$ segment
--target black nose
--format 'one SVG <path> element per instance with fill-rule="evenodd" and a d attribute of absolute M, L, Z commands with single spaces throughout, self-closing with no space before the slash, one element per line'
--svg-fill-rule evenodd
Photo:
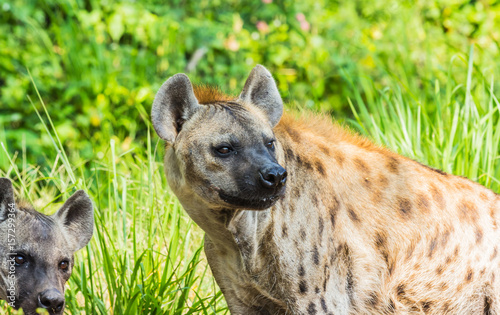
<path fill-rule="evenodd" d="M 260 181 L 262 185 L 266 188 L 274 188 L 285 184 L 287 177 L 287 172 L 284 168 L 276 164 L 271 167 L 265 168 L 260 171 Z"/>
<path fill-rule="evenodd" d="M 49 311 L 58 312 L 62 311 L 65 301 L 64 296 L 56 289 L 48 289 L 50 290 L 46 290 L 39 294 L 38 299 L 38 306 L 45 309 L 48 309 Z"/>

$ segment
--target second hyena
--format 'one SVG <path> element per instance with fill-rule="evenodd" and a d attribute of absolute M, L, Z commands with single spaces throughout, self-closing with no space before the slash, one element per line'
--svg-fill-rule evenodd
<path fill-rule="evenodd" d="M 22 308 L 24 314 L 36 314 L 36 308 L 46 309 L 50 315 L 63 315 L 65 304 L 64 287 L 72 272 L 74 263 L 73 254 L 87 244 L 93 235 L 93 207 L 90 198 L 81 190 L 74 193 L 55 214 L 48 216 L 36 211 L 30 206 L 24 203 L 15 201 L 13 188 L 10 179 L 0 177 L 0 298 L 16 309 Z"/>
<path fill-rule="evenodd" d="M 167 80 L 157 93 L 152 110 L 152 122 L 159 136 L 166 142 L 165 169 L 169 184 L 190 216 L 206 233 L 205 250 L 209 264 L 233 314 L 405 314 L 409 313 L 448 314 L 500 314 L 500 228 L 500 195 L 469 180 L 427 167 L 376 145 L 320 117 L 296 118 L 283 112 L 283 104 L 271 74 L 261 65 L 252 70 L 239 97 L 231 98 L 210 89 L 194 89 L 186 75 L 178 74 Z"/>

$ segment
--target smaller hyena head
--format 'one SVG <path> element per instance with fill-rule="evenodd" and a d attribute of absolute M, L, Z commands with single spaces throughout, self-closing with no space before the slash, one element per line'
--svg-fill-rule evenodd
<path fill-rule="evenodd" d="M 56 213 L 50 216 L 44 215 L 20 203 L 16 205 L 11 181 L 6 178 L 0 178 L 0 299 L 6 300 L 11 306 L 17 309 L 22 308 L 25 314 L 36 314 L 36 308 L 48 309 L 49 314 L 62 314 L 65 306 L 64 291 L 64 286 L 71 274 L 74 263 L 73 254 L 88 243 L 93 233 L 93 210 L 92 203 L 87 195 L 82 191 L 75 192 Z"/>
<path fill-rule="evenodd" d="M 174 75 L 165 82 L 156 95 L 152 110 L 152 123 L 159 137 L 166 141 L 166 171 L 169 184 L 184 205 L 201 202 L 213 209 L 227 208 L 264 209 L 273 205 L 284 193 L 287 171 L 278 163 L 279 157 L 274 134 L 272 129 L 280 120 L 283 109 L 282 101 L 272 76 L 263 66 L 257 66 L 252 71 L 239 97 L 232 100 L 212 100 L 204 105 L 200 105 L 187 76 L 183 74 Z"/>

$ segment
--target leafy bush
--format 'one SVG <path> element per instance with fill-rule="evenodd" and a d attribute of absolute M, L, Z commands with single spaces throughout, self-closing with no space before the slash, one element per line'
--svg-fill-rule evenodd
<path fill-rule="evenodd" d="M 500 22 L 495 17 L 500 11 L 500 4 L 480 1 L 329 1 L 301 2 L 291 1 L 173 1 L 119 2 L 70 0 L 37 2 L 16 0 L 2 3 L 0 10 L 0 99 L 2 106 L 0 121 L 9 132 L 1 133 L 9 152 L 20 151 L 24 140 L 30 163 L 46 164 L 47 150 L 52 146 L 47 136 L 40 137 L 41 125 L 27 97 L 37 99 L 27 71 L 29 70 L 49 110 L 64 143 L 86 159 L 95 156 L 97 149 L 111 136 L 143 142 L 149 121 L 150 105 L 157 89 L 164 80 L 174 73 L 188 71 L 195 82 L 218 84 L 225 90 L 237 93 L 250 69 L 257 63 L 263 64 L 274 73 L 283 96 L 297 107 L 306 107 L 330 113 L 340 118 L 349 116 L 348 100 L 360 87 L 360 78 L 369 76 L 378 90 L 393 81 L 421 99 L 432 100 L 426 91 L 433 88 L 435 82 L 463 81 L 466 65 L 454 62 L 451 74 L 447 70 L 452 57 L 462 57 L 472 42 L 478 47 L 474 61 L 491 77 L 498 69 L 497 59 Z"/>

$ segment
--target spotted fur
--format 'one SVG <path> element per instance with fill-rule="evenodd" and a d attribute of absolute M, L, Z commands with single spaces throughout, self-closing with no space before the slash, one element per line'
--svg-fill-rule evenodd
<path fill-rule="evenodd" d="M 188 213 L 206 233 L 205 252 L 216 280 L 225 296 L 232 314 L 500 314 L 500 262 L 499 195 L 465 178 L 454 176 L 421 164 L 380 147 L 323 117 L 313 116 L 298 118 L 286 112 L 275 126 L 276 112 L 270 112 L 273 107 L 281 104 L 279 97 L 274 82 L 265 68 L 258 66 L 252 71 L 241 96 L 228 102 L 220 99 L 204 100 L 208 105 L 188 104 L 186 124 L 175 137 L 163 137 L 167 142 L 165 168 L 169 183 Z M 217 197 L 216 191 L 238 186 L 242 180 L 251 187 L 251 174 L 240 168 L 232 168 L 227 165 L 245 158 L 244 150 L 229 163 L 223 162 L 205 152 L 204 143 L 223 134 L 254 143 L 261 133 L 272 133 L 276 140 L 275 158 L 288 172 L 285 193 L 272 205 L 259 211 L 231 205 Z M 155 128 L 160 136 L 173 134 L 166 127 L 171 122 L 160 114 L 175 105 L 156 97 L 152 115 Z M 168 80 L 159 94 L 164 95 L 189 88 L 172 84 L 168 87 Z M 239 115 L 231 115 L 232 108 L 238 108 Z M 182 84 L 191 85 L 186 76 Z"/>

